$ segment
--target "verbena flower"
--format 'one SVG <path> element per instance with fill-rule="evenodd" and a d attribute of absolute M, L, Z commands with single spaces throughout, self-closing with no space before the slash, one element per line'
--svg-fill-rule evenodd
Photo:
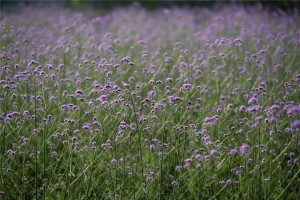
<path fill-rule="evenodd" d="M 249 153 L 250 149 L 250 146 L 248 144 L 244 144 L 239 148 L 240 152 L 241 155 L 245 155 Z"/>

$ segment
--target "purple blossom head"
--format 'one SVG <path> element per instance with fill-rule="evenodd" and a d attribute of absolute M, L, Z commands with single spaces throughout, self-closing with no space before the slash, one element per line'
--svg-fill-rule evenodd
<path fill-rule="evenodd" d="M 249 153 L 250 149 L 250 146 L 248 144 L 244 144 L 239 148 L 240 152 L 241 155 L 245 155 Z"/>
<path fill-rule="evenodd" d="M 58 154 L 56 151 L 52 151 L 54 152 L 51 152 L 51 157 L 55 158 L 56 156 L 57 158 Z"/>
<path fill-rule="evenodd" d="M 171 182 L 172 187 L 177 187 L 178 185 L 178 184 L 175 180 Z"/>
<path fill-rule="evenodd" d="M 213 156 L 217 155 L 218 153 L 218 151 L 214 149 L 210 150 L 210 155 Z"/>
<path fill-rule="evenodd" d="M 299 129 L 300 127 L 300 120 L 296 120 L 292 122 L 291 127 L 291 128 L 295 130 L 295 129 Z"/>
<path fill-rule="evenodd" d="M 16 152 L 10 149 L 7 151 L 7 153 L 8 157 L 12 157 L 16 155 Z"/>
<path fill-rule="evenodd" d="M 236 155 L 238 152 L 238 150 L 234 148 L 233 150 L 232 148 L 228 154 L 231 155 Z"/>
<path fill-rule="evenodd" d="M 176 171 L 181 171 L 182 170 L 182 166 L 181 165 L 177 165 L 175 168 Z"/>
<path fill-rule="evenodd" d="M 270 178 L 265 178 L 265 182 L 268 183 L 270 182 Z"/>

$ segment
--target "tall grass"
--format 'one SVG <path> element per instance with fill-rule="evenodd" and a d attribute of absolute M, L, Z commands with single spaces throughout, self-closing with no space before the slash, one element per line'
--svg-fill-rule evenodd
<path fill-rule="evenodd" d="M 1 20 L 0 129 L 0 197 L 4 199 L 284 199 L 296 199 L 299 195 L 299 140 L 300 114 L 299 87 L 300 79 L 299 64 L 300 25 L 297 21 L 298 13 L 269 12 L 257 7 L 246 8 L 233 6 L 198 10 L 182 8 L 148 11 L 136 6 L 114 10 L 103 16 L 97 16 L 97 11 L 91 14 L 95 18 L 89 18 L 80 13 L 56 7 L 42 8 L 27 7 L 18 12 L 4 11 Z"/>

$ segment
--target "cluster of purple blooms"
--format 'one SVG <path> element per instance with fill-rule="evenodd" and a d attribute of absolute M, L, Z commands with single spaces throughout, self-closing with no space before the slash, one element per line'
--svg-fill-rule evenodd
<path fill-rule="evenodd" d="M 148 11 L 134 6 L 127 9 L 117 9 L 106 15 L 90 18 L 78 13 L 57 9 L 54 14 L 49 10 L 26 7 L 18 14 L 5 12 L 1 20 L 0 123 L 0 141 L 1 165 L 7 181 L 13 172 L 24 183 L 40 179 L 42 184 L 35 183 L 41 196 L 47 184 L 53 192 L 65 187 L 60 180 L 89 185 L 100 187 L 97 178 L 103 178 L 105 191 L 111 191 L 118 196 L 118 187 L 133 191 L 163 186 L 163 181 L 174 190 L 181 189 L 188 192 L 189 182 L 195 182 L 196 192 L 204 191 L 207 185 L 221 189 L 234 191 L 246 180 L 250 180 L 250 185 L 259 184 L 257 177 L 261 177 L 263 187 L 279 182 L 292 181 L 299 171 L 300 123 L 300 76 L 299 65 L 300 27 L 293 13 L 264 12 L 263 8 L 249 9 L 233 6 L 223 7 L 215 13 L 207 9 L 198 10 L 174 8 L 155 11 Z M 271 177 L 280 169 L 289 174 L 286 180 L 281 177 Z M 0 195 L 12 195 L 0 185 Z M 205 176 L 205 187 L 197 181 Z M 30 172 L 35 165 L 35 178 Z M 11 187 L 16 185 L 8 181 Z"/>

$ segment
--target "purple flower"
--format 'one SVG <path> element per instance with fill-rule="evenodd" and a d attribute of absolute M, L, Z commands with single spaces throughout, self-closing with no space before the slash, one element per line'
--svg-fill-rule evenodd
<path fill-rule="evenodd" d="M 58 156 L 57 152 L 56 151 L 52 151 L 54 152 L 51 152 L 51 157 L 53 157 L 54 158 Z"/>
<path fill-rule="evenodd" d="M 203 156 L 201 154 L 197 154 L 195 157 L 196 161 L 197 159 L 198 161 L 203 159 Z"/>
<path fill-rule="evenodd" d="M 185 158 L 185 163 L 191 163 L 192 162 L 192 158 L 187 158 L 186 160 Z"/>
<path fill-rule="evenodd" d="M 234 168 L 231 170 L 235 175 L 240 176 L 242 172 L 240 167 L 235 167 L 237 168 Z"/>
<path fill-rule="evenodd" d="M 178 184 L 176 181 L 172 181 L 171 185 L 173 186 L 171 187 L 175 187 L 179 185 Z"/>
<path fill-rule="evenodd" d="M 111 162 L 112 164 L 116 164 L 117 162 L 117 160 L 116 159 L 112 159 Z"/>
<path fill-rule="evenodd" d="M 184 167 L 184 169 L 186 169 L 190 167 L 191 165 L 191 163 L 189 162 L 185 162 Z"/>
<path fill-rule="evenodd" d="M 83 129 L 87 131 L 92 130 L 92 126 L 91 128 L 90 124 L 86 124 L 82 126 Z"/>
<path fill-rule="evenodd" d="M 16 152 L 10 149 L 7 151 L 7 153 L 8 157 L 12 157 L 15 156 Z"/>
<path fill-rule="evenodd" d="M 169 82 L 173 82 L 173 78 L 167 78 L 166 80 Z"/>
<path fill-rule="evenodd" d="M 226 185 L 230 185 L 234 182 L 230 179 L 226 180 Z"/>
<path fill-rule="evenodd" d="M 292 122 L 291 127 L 293 129 L 295 129 L 300 128 L 300 120 L 295 120 L 297 121 Z"/>
<path fill-rule="evenodd" d="M 211 150 L 210 151 L 210 155 L 213 156 L 218 154 L 218 151 L 214 149 L 213 149 Z"/>
<path fill-rule="evenodd" d="M 250 150 L 250 146 L 248 144 L 244 144 L 240 147 L 239 151 L 240 149 L 240 154 L 242 155 L 246 155 Z"/>
<path fill-rule="evenodd" d="M 250 105 L 257 103 L 257 99 L 253 97 L 254 98 L 251 98 L 248 102 L 249 106 Z"/>
<path fill-rule="evenodd" d="M 265 182 L 268 183 L 270 182 L 270 178 L 265 178 Z"/>
<path fill-rule="evenodd" d="M 183 166 L 177 165 L 175 168 L 176 171 L 181 171 L 182 167 Z"/>
<path fill-rule="evenodd" d="M 231 149 L 229 153 L 227 154 L 231 155 L 234 155 L 238 153 L 237 149 Z"/>
<path fill-rule="evenodd" d="M 263 120 L 263 116 L 259 116 L 255 118 L 255 121 L 262 121 Z"/>

